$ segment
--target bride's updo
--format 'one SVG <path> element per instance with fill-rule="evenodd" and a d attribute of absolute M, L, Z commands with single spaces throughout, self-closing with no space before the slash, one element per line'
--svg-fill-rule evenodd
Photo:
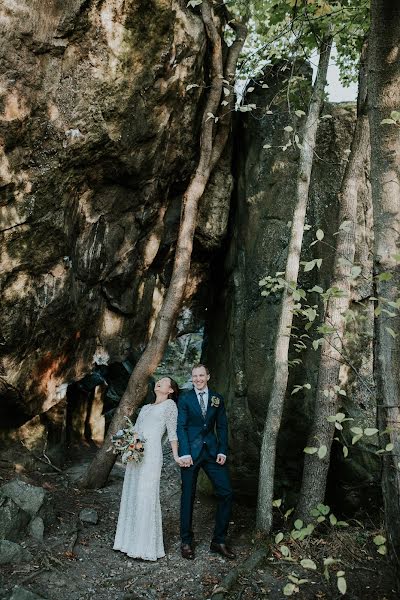
<path fill-rule="evenodd" d="M 168 377 L 170 381 L 171 389 L 172 387 L 173 392 L 169 393 L 168 398 L 173 400 L 176 402 L 178 401 L 179 391 L 179 387 L 175 380 L 170 377 Z"/>

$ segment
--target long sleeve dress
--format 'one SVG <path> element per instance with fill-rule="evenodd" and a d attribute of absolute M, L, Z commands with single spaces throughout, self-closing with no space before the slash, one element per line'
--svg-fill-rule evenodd
<path fill-rule="evenodd" d="M 148 404 L 141 409 L 134 429 L 146 439 L 144 457 L 140 463 L 129 462 L 126 467 L 116 534 L 113 549 L 126 553 L 130 557 L 153 561 L 165 556 L 163 541 L 161 508 L 160 503 L 160 479 L 163 460 L 162 449 L 162 437 L 166 430 L 170 441 L 177 440 L 176 428 L 177 418 L 177 407 L 173 400 L 169 399 L 158 404 Z"/>

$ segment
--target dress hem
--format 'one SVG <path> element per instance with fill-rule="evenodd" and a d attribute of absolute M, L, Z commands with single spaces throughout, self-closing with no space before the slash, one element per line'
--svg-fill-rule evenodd
<path fill-rule="evenodd" d="M 119 547 L 113 547 L 113 550 L 119 551 L 122 553 L 126 554 L 128 557 L 151 561 L 155 562 L 155 561 L 166 556 L 165 553 L 159 555 L 155 557 L 143 556 L 143 555 L 128 553 L 130 552 Z"/>

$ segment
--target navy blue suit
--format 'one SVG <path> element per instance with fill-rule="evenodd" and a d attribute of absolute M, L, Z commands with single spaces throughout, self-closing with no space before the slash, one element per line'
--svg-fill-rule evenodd
<path fill-rule="evenodd" d="M 228 527 L 232 506 L 232 490 L 226 465 L 220 465 L 215 462 L 218 454 L 227 454 L 228 428 L 224 402 L 221 395 L 209 389 L 208 394 L 208 404 L 205 418 L 203 418 L 199 402 L 195 391 L 193 390 L 180 396 L 178 403 L 178 418 L 177 429 L 180 456 L 191 455 L 193 462 L 192 467 L 181 467 L 182 490 L 181 503 L 181 542 L 191 544 L 193 540 L 192 525 L 193 507 L 199 470 L 202 468 L 210 480 L 218 499 L 218 503 L 213 540 L 217 543 L 224 543 Z"/>

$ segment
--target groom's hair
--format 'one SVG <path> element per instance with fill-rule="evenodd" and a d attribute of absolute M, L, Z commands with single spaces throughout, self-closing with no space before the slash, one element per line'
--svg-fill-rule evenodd
<path fill-rule="evenodd" d="M 209 369 L 206 365 L 202 363 L 198 363 L 198 364 L 193 365 L 192 369 L 192 373 L 194 369 L 203 368 L 205 369 L 207 374 L 209 375 L 210 373 Z"/>

